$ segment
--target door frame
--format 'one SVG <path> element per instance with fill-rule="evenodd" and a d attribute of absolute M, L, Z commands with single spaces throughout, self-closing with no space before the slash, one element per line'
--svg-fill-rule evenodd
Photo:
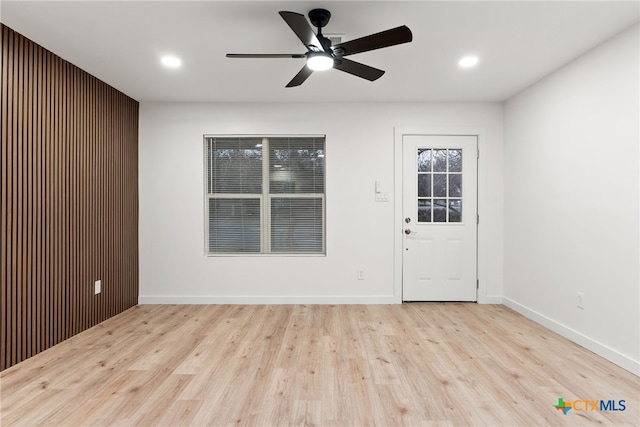
<path fill-rule="evenodd" d="M 394 301 L 402 304 L 403 244 L 403 224 L 402 220 L 403 196 L 403 135 L 453 136 L 476 136 L 479 156 L 477 167 L 477 212 L 479 216 L 479 222 L 477 226 L 477 240 L 476 261 L 478 282 L 477 297 L 477 303 L 491 303 L 490 298 L 487 298 L 487 288 L 486 284 L 487 270 L 487 258 L 486 254 L 487 238 L 487 221 L 482 219 L 486 217 L 486 191 L 487 171 L 486 166 L 487 162 L 486 155 L 486 130 L 479 128 L 467 128 L 463 127 L 455 128 L 407 127 L 394 127 L 394 195 L 394 246 Z"/>

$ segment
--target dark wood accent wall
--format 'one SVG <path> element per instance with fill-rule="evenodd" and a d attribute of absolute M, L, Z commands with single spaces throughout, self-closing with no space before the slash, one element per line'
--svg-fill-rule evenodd
<path fill-rule="evenodd" d="M 10 367 L 137 304 L 138 292 L 138 125 L 139 103 L 7 27 L 2 25 L 1 81 L 1 151 L 1 267 L 0 320 L 1 338 L 0 371 Z M 95 280 L 102 280 L 102 293 L 94 295 Z"/>

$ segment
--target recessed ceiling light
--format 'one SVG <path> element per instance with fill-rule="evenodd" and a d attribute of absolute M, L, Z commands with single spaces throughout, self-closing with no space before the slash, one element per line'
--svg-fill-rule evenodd
<path fill-rule="evenodd" d="M 169 68 L 177 68 L 181 66 L 182 62 L 180 59 L 174 56 L 166 55 L 168 56 L 163 56 L 161 59 L 161 63 L 165 66 Z"/>
<path fill-rule="evenodd" d="M 462 58 L 461 58 L 458 63 L 459 66 L 463 68 L 467 68 L 475 66 L 478 62 L 479 61 L 478 57 L 474 56 L 467 56 Z"/>

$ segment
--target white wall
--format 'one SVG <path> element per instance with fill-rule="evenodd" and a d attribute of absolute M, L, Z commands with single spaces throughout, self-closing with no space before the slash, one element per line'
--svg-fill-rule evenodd
<path fill-rule="evenodd" d="M 502 291 L 502 167 L 502 104 L 190 104 L 142 103 L 140 109 L 139 169 L 140 195 L 140 303 L 283 303 L 399 303 L 399 289 L 394 287 L 394 204 L 398 195 L 394 194 L 394 126 L 448 129 L 484 129 L 486 141 L 485 153 L 481 153 L 481 188 L 484 242 L 481 268 L 486 279 L 482 281 L 479 296 L 481 302 L 499 301 Z M 203 134 L 326 134 L 327 194 L 327 257 L 205 257 L 204 250 Z M 391 202 L 374 202 L 374 182 L 382 180 L 391 192 Z M 366 277 L 363 282 L 356 279 L 356 270 L 364 268 Z"/>
<path fill-rule="evenodd" d="M 639 34 L 636 26 L 593 50 L 506 102 L 504 111 L 505 129 L 504 175 L 505 190 L 504 303 L 628 369 L 640 375 L 639 160 Z M 584 309 L 577 308 L 577 292 L 584 292 Z"/>

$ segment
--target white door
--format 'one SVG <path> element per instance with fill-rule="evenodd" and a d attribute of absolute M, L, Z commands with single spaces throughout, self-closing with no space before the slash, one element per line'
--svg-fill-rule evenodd
<path fill-rule="evenodd" d="M 403 270 L 402 285 L 403 301 L 477 301 L 477 153 L 477 136 L 411 135 L 402 135 L 403 161 L 403 209 L 402 222 L 403 244 Z"/>

